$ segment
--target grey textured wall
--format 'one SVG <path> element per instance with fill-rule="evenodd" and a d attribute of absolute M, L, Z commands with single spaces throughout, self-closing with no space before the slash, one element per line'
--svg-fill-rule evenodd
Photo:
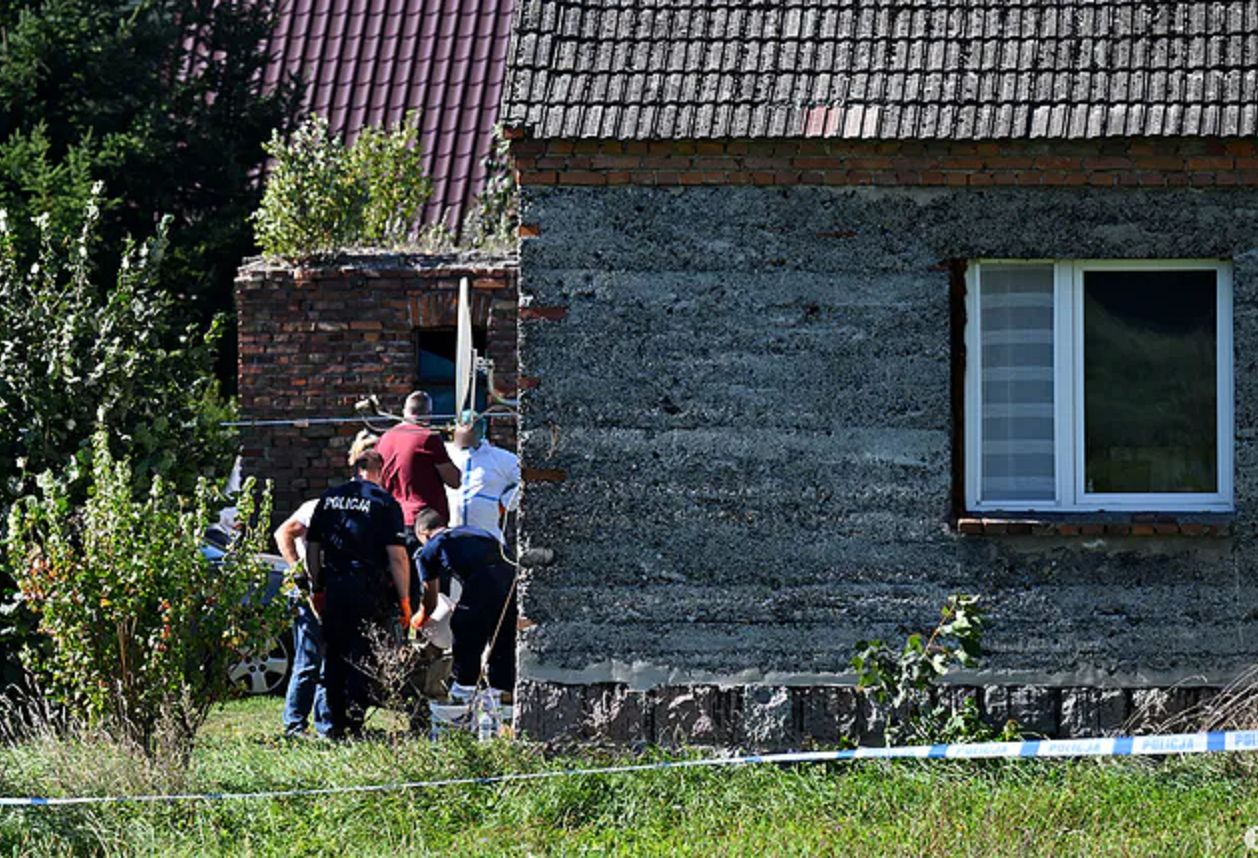
<path fill-rule="evenodd" d="M 522 445 L 527 465 L 566 470 L 566 481 L 530 486 L 520 525 L 525 547 L 553 549 L 555 562 L 526 570 L 522 609 L 538 625 L 521 636 L 522 679 L 545 683 L 623 682 L 636 687 L 695 682 L 811 684 L 842 679 L 855 641 L 930 625 L 948 593 L 979 592 L 992 608 L 987 660 L 974 682 L 1124 685 L 1164 684 L 1195 674 L 1217 682 L 1252 662 L 1258 637 L 1258 592 L 1253 573 L 1258 463 L 1258 192 L 1042 189 L 650 188 L 525 188 L 523 220 L 542 229 L 521 251 L 522 302 L 568 308 L 566 319 L 521 323 L 521 373 L 541 381 L 523 396 Z M 1235 261 L 1237 520 L 1230 538 L 1142 537 L 1088 538 L 960 536 L 949 529 L 951 462 L 948 259 L 982 257 L 1232 257 Z"/>

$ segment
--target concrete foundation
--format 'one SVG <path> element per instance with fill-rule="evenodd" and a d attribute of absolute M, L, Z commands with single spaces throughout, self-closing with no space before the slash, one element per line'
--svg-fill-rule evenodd
<path fill-rule="evenodd" d="M 554 743 L 660 744 L 666 746 L 701 745 L 755 749 L 776 749 L 834 745 L 844 742 L 879 744 L 884 741 L 885 717 L 851 686 L 746 686 L 724 689 L 713 686 L 665 686 L 639 692 L 619 684 L 563 685 L 522 681 L 517 690 L 517 728 L 533 740 Z M 1012 719 L 1027 736 L 1071 738 L 1100 736 L 1154 729 L 1166 719 L 1210 699 L 1219 689 L 1208 687 L 1137 689 L 1062 688 L 996 685 L 983 687 L 943 686 L 935 698 L 957 706 L 964 697 L 973 697 L 983 720 L 998 730 Z"/>

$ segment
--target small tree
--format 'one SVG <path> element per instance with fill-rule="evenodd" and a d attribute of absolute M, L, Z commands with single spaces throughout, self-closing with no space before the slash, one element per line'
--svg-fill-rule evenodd
<path fill-rule="evenodd" d="M 331 253 L 356 241 L 362 230 L 362 215 L 366 200 L 366 190 L 351 169 L 349 153 L 338 135 L 334 135 L 323 117 L 313 116 L 301 125 L 287 141 L 278 130 L 263 148 L 273 160 L 260 206 L 253 216 L 256 242 L 266 255 L 293 258 Z"/>
<path fill-rule="evenodd" d="M 372 246 L 389 248 L 401 246 L 414 236 L 418 215 L 423 204 L 431 196 L 432 183 L 423 173 L 421 152 L 418 142 L 419 113 L 411 111 L 406 118 L 391 129 L 367 126 L 361 130 L 349 154 L 353 171 L 366 189 L 366 203 L 363 215 L 361 243 Z"/>
<path fill-rule="evenodd" d="M 129 243 L 109 265 L 118 274 L 103 284 L 93 261 L 106 254 L 97 241 L 101 189 L 98 185 L 88 191 L 88 203 L 71 218 L 62 211 L 39 217 L 32 226 L 38 237 L 35 251 L 27 250 L 0 209 L 0 480 L 0 523 L 14 499 L 35 490 L 35 476 L 49 470 L 62 476 L 68 504 L 82 501 L 90 468 L 92 428 L 103 423 L 117 454 L 125 450 L 134 470 L 133 488 L 142 495 L 154 475 L 182 494 L 191 496 L 201 475 L 226 474 L 235 446 L 234 434 L 220 425 L 232 412 L 220 398 L 212 372 L 218 324 L 205 333 L 176 323 L 179 307 L 157 279 L 166 246 L 164 226 L 155 238 L 139 246 Z M 0 564 L 0 681 L 12 678 L 16 653 L 31 636 L 24 614 L 12 603 L 14 582 Z"/>
<path fill-rule="evenodd" d="M 368 127 L 361 130 L 355 143 L 348 148 L 319 115 L 310 118 L 287 140 L 277 131 L 264 148 L 273 160 L 261 204 L 253 217 L 257 243 L 268 257 L 299 258 L 331 254 L 357 245 L 396 249 L 411 239 L 419 210 L 431 193 L 431 183 L 423 174 L 421 156 L 417 143 L 417 114 L 413 114 L 390 130 Z"/>
<path fill-rule="evenodd" d="M 55 700 L 92 724 L 111 728 L 150 756 L 160 750 L 186 754 L 211 705 L 229 692 L 228 668 L 238 652 L 261 646 L 277 629 L 285 611 L 281 599 L 264 602 L 269 570 L 255 555 L 264 548 L 270 511 L 269 491 L 256 502 L 251 479 L 238 497 L 240 520 L 247 523 L 227 555 L 213 566 L 200 551 L 203 530 L 212 513 L 212 493 L 202 481 L 191 500 L 179 496 L 158 476 L 144 497 L 135 499 L 132 465 L 111 455 L 107 430 L 98 429 L 92 442 L 90 494 L 82 510 L 75 510 L 64 482 L 47 472 L 39 478 L 39 494 L 22 498 L 10 511 L 6 555 L 25 602 L 38 618 L 38 628 L 52 646 L 27 649 L 28 666 Z"/>
<path fill-rule="evenodd" d="M 886 737 L 888 744 L 980 741 L 995 738 L 1017 738 L 1017 725 L 1010 721 L 999 733 L 983 723 L 973 699 L 967 699 L 959 708 L 941 703 L 932 694 L 936 682 L 955 666 L 976 668 L 981 652 L 981 639 L 984 619 L 978 596 L 953 595 L 942 608 L 938 625 L 927 635 L 910 633 L 898 655 L 881 640 L 860 641 L 850 663 L 857 675 L 857 688 L 882 709 L 887 718 Z"/>
<path fill-rule="evenodd" d="M 83 493 L 75 483 L 90 455 L 90 437 L 98 420 L 106 426 L 118 453 L 124 444 L 137 473 L 137 488 L 143 492 L 150 475 L 161 475 L 181 493 L 191 494 L 200 475 L 226 473 L 236 444 L 232 433 L 219 425 L 230 413 L 211 374 L 220 324 L 203 333 L 174 322 L 179 312 L 172 297 L 159 284 L 159 272 L 166 245 L 164 224 L 151 241 L 125 246 L 114 282 L 108 286 L 96 282 L 94 266 L 101 186 L 97 184 L 72 233 L 57 229 L 46 215 L 35 219 L 41 242 L 34 257 L 22 253 L 4 213 L 0 211 L 0 353 L 0 509 L 33 488 L 32 477 L 46 470 L 66 471 L 73 500 Z"/>

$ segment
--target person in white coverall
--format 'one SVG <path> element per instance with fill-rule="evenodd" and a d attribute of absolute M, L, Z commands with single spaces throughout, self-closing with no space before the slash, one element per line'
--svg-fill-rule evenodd
<path fill-rule="evenodd" d="M 505 544 L 501 521 L 502 510 L 514 510 L 518 500 L 520 479 L 520 465 L 517 455 L 494 445 L 484 437 L 485 423 L 483 419 L 473 423 L 462 423 L 455 429 L 452 442 L 446 444 L 449 457 L 462 473 L 459 488 L 447 489 L 450 515 L 449 527 L 471 526 L 489 533 Z"/>

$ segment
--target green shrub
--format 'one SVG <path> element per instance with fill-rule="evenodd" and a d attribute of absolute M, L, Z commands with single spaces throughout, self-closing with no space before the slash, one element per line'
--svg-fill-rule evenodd
<path fill-rule="evenodd" d="M 48 472 L 39 478 L 39 494 L 21 498 L 9 513 L 6 555 L 26 605 L 38 616 L 39 630 L 52 646 L 27 649 L 28 667 L 53 698 L 90 726 L 103 726 L 151 756 L 160 751 L 186 754 L 211 705 L 229 692 L 228 667 L 240 651 L 260 646 L 275 633 L 285 611 L 281 598 L 262 605 L 269 568 L 255 556 L 265 544 L 270 508 L 269 491 L 255 503 L 252 481 L 247 481 L 237 501 L 240 520 L 246 524 L 223 561 L 212 566 L 200 551 L 203 530 L 213 510 L 212 493 L 202 481 L 191 500 L 179 496 L 158 476 L 145 496 L 136 500 L 131 464 L 112 455 L 106 430 L 94 434 L 89 498 L 81 509 L 72 505 L 65 483 Z"/>
<path fill-rule="evenodd" d="M 421 207 L 432 193 L 431 181 L 424 175 L 420 148 L 417 141 L 419 115 L 413 112 L 391 130 L 369 126 L 363 128 L 349 151 L 352 172 L 366 189 L 366 200 L 362 216 L 362 230 L 357 243 L 376 247 L 395 248 L 405 244 L 410 237 Z"/>
<path fill-rule="evenodd" d="M 181 493 L 191 494 L 201 474 L 226 474 L 236 447 L 233 433 L 219 424 L 232 413 L 219 397 L 212 371 L 221 319 L 207 333 L 175 322 L 181 310 L 157 279 L 167 243 L 164 223 L 149 242 L 125 245 L 113 283 L 99 283 L 92 261 L 96 254 L 101 187 L 98 183 L 71 228 L 59 228 L 46 216 L 37 218 L 38 252 L 23 254 L 4 213 L 0 210 L 0 331 L 5 332 L 0 352 L 0 511 L 14 499 L 33 490 L 33 477 L 49 469 L 69 476 L 72 502 L 84 495 L 75 477 L 84 473 L 94 426 L 103 422 L 118 454 L 124 447 L 137 472 L 137 489 L 144 492 L 150 475 L 161 475 Z"/>
<path fill-rule="evenodd" d="M 882 709 L 887 721 L 885 733 L 888 744 L 925 744 L 1018 738 L 1017 724 L 1010 722 L 997 732 L 984 723 L 972 697 L 955 707 L 939 701 L 933 692 L 936 682 L 955 666 L 976 668 L 980 654 L 984 617 L 977 595 L 953 595 L 941 610 L 939 623 L 929 635 L 910 634 L 898 654 L 881 640 L 860 641 L 850 662 L 857 675 L 857 688 Z"/>
<path fill-rule="evenodd" d="M 417 141 L 417 114 L 413 114 L 390 130 L 365 127 L 352 146 L 347 147 L 322 117 L 312 116 L 286 141 L 278 131 L 264 148 L 273 160 L 259 209 L 253 216 L 256 240 L 265 255 L 286 258 L 302 258 L 330 254 L 356 245 L 395 249 L 407 243 L 420 208 L 431 193 L 431 182 L 424 176 Z"/>

